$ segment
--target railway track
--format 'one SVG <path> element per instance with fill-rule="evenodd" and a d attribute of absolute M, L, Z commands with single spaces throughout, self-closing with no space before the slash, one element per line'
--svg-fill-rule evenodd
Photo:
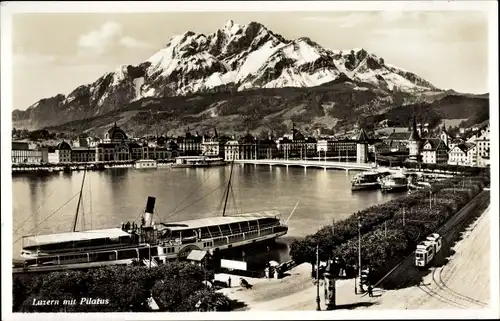
<path fill-rule="evenodd" d="M 448 287 L 443 278 L 443 271 L 446 271 L 446 264 L 449 256 L 452 255 L 452 248 L 461 232 L 488 207 L 490 199 L 490 191 L 484 190 L 456 214 L 452 217 L 435 232 L 439 234 L 443 237 L 443 245 L 441 250 L 436 256 L 434 260 L 431 264 L 431 271 L 418 269 L 414 264 L 415 256 L 414 252 L 408 256 L 403 260 L 385 276 L 373 286 L 384 290 L 405 288 L 412 286 L 417 286 L 428 295 L 455 308 L 466 308 L 466 305 L 473 305 L 478 308 L 486 308 L 488 304 L 468 296 L 455 291 Z M 421 280 L 431 272 L 432 280 L 430 284 L 424 284 Z"/>

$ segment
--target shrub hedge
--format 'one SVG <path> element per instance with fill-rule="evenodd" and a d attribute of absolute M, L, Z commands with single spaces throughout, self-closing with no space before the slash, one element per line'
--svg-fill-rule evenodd
<path fill-rule="evenodd" d="M 290 255 L 297 264 L 305 262 L 314 263 L 316 243 L 320 246 L 320 259 L 324 260 L 338 256 L 348 270 L 358 262 L 358 217 L 361 224 L 362 260 L 363 266 L 369 266 L 375 271 L 387 265 L 387 261 L 400 259 L 412 252 L 418 242 L 434 231 L 465 205 L 489 183 L 489 178 L 484 176 L 477 177 L 455 177 L 433 184 L 430 190 L 422 190 L 389 202 L 362 210 L 342 221 L 336 222 L 334 231 L 331 225 L 323 227 L 313 235 L 309 235 L 301 240 L 296 240 L 291 244 Z"/>
<path fill-rule="evenodd" d="M 160 308 L 159 311 L 175 312 L 196 310 L 195 304 L 201 299 L 208 309 L 230 310 L 230 302 L 228 298 L 206 287 L 203 282 L 206 272 L 199 266 L 183 262 L 170 262 L 166 264 L 151 268 L 136 266 L 114 266 L 92 269 L 85 272 L 72 270 L 68 271 L 54 272 L 43 275 L 14 275 L 13 284 L 13 312 L 138 312 L 151 310 L 147 303 L 148 298 L 152 296 Z M 87 298 L 109 300 L 108 304 L 88 305 L 79 304 L 82 298 Z M 33 304 L 34 300 L 60 300 L 60 304 L 38 306 Z M 78 302 L 74 305 L 62 305 L 63 299 L 73 299 Z M 213 273 L 207 270 L 207 278 L 212 279 Z"/>
<path fill-rule="evenodd" d="M 446 164 L 442 164 L 422 163 L 418 164 L 413 162 L 403 162 L 403 167 L 411 169 L 419 169 L 433 171 L 442 172 L 465 173 L 473 175 L 489 175 L 489 168 L 483 168 L 466 166 Z"/>

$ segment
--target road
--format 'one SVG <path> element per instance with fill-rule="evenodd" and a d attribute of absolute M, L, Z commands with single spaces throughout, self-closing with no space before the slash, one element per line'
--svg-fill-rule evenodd
<path fill-rule="evenodd" d="M 476 213 L 475 217 L 471 214 L 476 208 L 481 207 L 485 209 L 490 200 L 490 191 L 483 191 L 456 214 L 452 217 L 440 228 L 435 232 L 443 236 L 443 243 L 442 250 L 436 256 L 431 265 L 437 267 L 441 266 L 447 263 L 448 257 L 454 253 L 453 244 L 455 243 L 467 224 L 473 221 L 480 213 Z M 414 253 L 412 253 L 396 267 L 390 275 L 378 282 L 375 286 L 386 290 L 399 289 L 411 286 L 416 286 L 420 284 L 423 277 L 429 273 L 428 270 L 421 270 L 416 267 L 414 263 Z"/>
<path fill-rule="evenodd" d="M 414 268 L 412 256 L 405 260 L 382 283 L 391 281 L 393 288 L 396 284 L 399 289 L 391 290 L 374 289 L 374 298 L 354 294 L 354 280 L 337 280 L 337 309 L 374 309 L 378 310 L 401 309 L 454 309 L 486 308 L 489 301 L 490 263 L 489 208 L 478 217 L 470 217 L 471 210 L 490 201 L 488 192 L 484 192 L 461 211 L 439 231 L 444 238 L 442 255 L 437 258 L 436 265 L 429 271 L 420 271 Z M 252 290 L 242 289 L 234 281 L 232 288 L 220 290 L 232 299 L 245 303 L 243 310 L 276 311 L 293 310 L 315 310 L 316 289 L 310 277 L 311 265 L 306 263 L 298 266 L 290 271 L 290 275 L 282 279 L 247 279 L 253 286 Z M 465 230 L 460 241 L 453 245 L 454 240 Z M 323 287 L 320 287 L 320 294 L 323 308 Z M 405 279 L 400 277 L 409 274 Z"/>
<path fill-rule="evenodd" d="M 425 276 L 420 285 L 397 291 L 390 291 L 384 294 L 379 308 L 408 309 L 434 309 L 445 308 L 470 309 L 487 308 L 489 299 L 490 283 L 490 247 L 489 212 L 488 210 L 464 232 L 464 239 L 453 247 L 456 252 L 447 264 L 442 266 L 431 269 L 431 273 Z"/>

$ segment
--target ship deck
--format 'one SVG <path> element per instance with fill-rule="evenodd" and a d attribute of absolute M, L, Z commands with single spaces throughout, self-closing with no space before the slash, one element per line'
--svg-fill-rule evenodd
<path fill-rule="evenodd" d="M 225 216 L 204 218 L 182 221 L 168 223 L 167 229 L 168 228 L 173 231 L 191 229 L 196 229 L 204 227 L 226 225 L 226 224 L 247 222 L 248 221 L 255 221 L 260 219 L 271 218 L 276 218 L 280 216 L 280 213 L 276 211 L 263 211 L 261 212 L 249 213 L 241 214 L 237 216 Z"/>
<path fill-rule="evenodd" d="M 38 246 L 50 244 L 84 241 L 102 239 L 110 239 L 122 237 L 131 235 L 129 233 L 119 228 L 110 228 L 108 229 L 91 230 L 76 232 L 55 233 L 53 234 L 37 235 L 23 236 L 23 247 Z"/>

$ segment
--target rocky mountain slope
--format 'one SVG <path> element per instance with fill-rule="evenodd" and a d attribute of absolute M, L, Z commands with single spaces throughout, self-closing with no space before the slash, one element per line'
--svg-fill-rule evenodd
<path fill-rule="evenodd" d="M 67 96 L 60 94 L 54 97 L 42 99 L 24 111 L 14 110 L 13 115 L 14 126 L 36 128 L 58 125 L 66 122 L 104 115 L 110 112 L 126 109 L 127 104 L 147 98 L 158 98 L 193 95 L 207 93 L 229 93 L 248 91 L 264 88 L 299 88 L 320 86 L 335 81 L 349 82 L 356 85 L 350 87 L 350 91 L 372 91 L 383 101 L 392 95 L 414 97 L 418 95 L 422 97 L 429 93 L 443 93 L 427 81 L 410 72 L 388 64 L 381 58 L 363 49 L 355 49 L 343 51 L 326 49 L 308 38 L 288 40 L 258 23 L 252 22 L 247 25 L 240 25 L 230 21 L 223 28 L 209 35 L 198 34 L 190 31 L 180 35 L 173 36 L 165 47 L 137 66 L 120 66 L 113 72 L 107 73 L 91 84 L 81 85 Z"/>
<path fill-rule="evenodd" d="M 135 136 L 162 134 L 170 136 L 184 135 L 186 131 L 204 133 L 213 133 L 214 127 L 221 133 L 239 136 L 248 131 L 255 135 L 266 136 L 270 133 L 281 135 L 292 128 L 292 122 L 305 133 L 312 134 L 319 131 L 324 134 L 342 133 L 353 129 L 353 125 L 359 124 L 367 128 L 386 119 L 394 126 L 407 126 L 413 114 L 418 115 L 418 119 L 436 126 L 441 119 L 468 119 L 478 122 L 488 118 L 489 106 L 489 98 L 444 94 L 429 95 L 418 99 L 407 93 L 396 95 L 388 93 L 368 84 L 337 80 L 320 86 L 308 88 L 283 88 L 261 89 L 228 93 L 224 92 L 160 98 L 145 98 L 131 103 L 121 109 L 87 119 L 74 121 L 48 128 L 52 132 L 71 132 L 76 133 L 89 131 L 99 136 L 103 135 L 115 122 L 129 134 Z M 358 90 L 358 86 L 366 86 L 366 90 Z M 402 106 L 401 101 L 406 101 L 410 103 Z"/>

